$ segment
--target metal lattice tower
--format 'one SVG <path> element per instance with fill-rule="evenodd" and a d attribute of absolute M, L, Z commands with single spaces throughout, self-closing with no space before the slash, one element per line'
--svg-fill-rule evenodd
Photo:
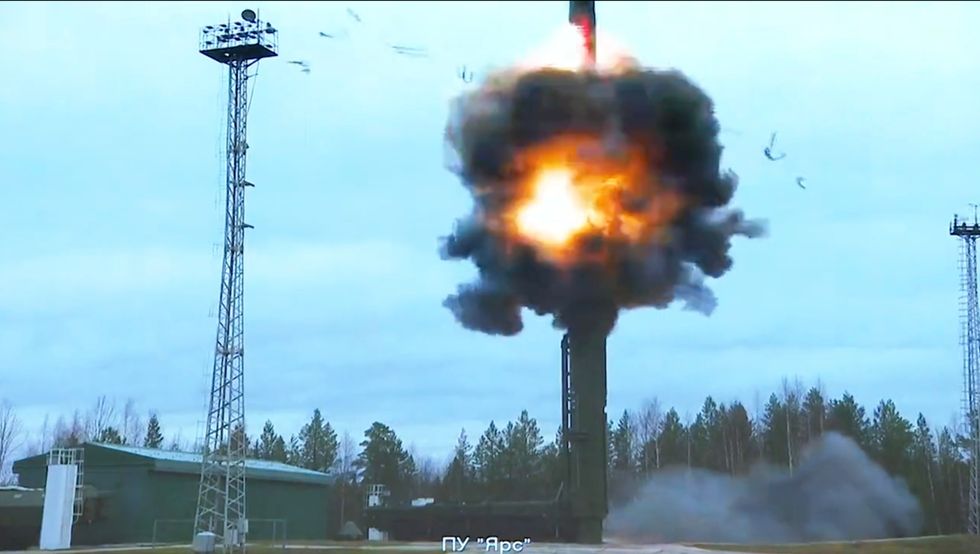
<path fill-rule="evenodd" d="M 980 535 L 980 306 L 978 302 L 977 257 L 976 243 L 980 233 L 980 226 L 975 211 L 973 224 L 960 221 L 955 216 L 950 228 L 950 234 L 960 239 L 961 304 L 961 344 L 963 348 L 963 377 L 964 381 L 963 412 L 968 435 L 969 455 L 969 490 L 967 502 L 967 532 L 974 535 Z"/>
<path fill-rule="evenodd" d="M 214 363 L 205 435 L 200 484 L 195 520 L 195 533 L 212 532 L 224 552 L 243 551 L 248 530 L 245 499 L 245 456 L 247 446 L 244 442 L 243 315 L 243 263 L 245 230 L 250 227 L 244 220 L 244 189 L 253 185 L 245 180 L 246 158 L 246 122 L 249 105 L 248 90 L 249 71 L 260 59 L 277 56 L 277 31 L 270 24 L 260 21 L 254 11 L 244 10 L 241 21 L 205 27 L 201 35 L 200 52 L 229 68 L 227 137 L 226 204 L 222 273 Z"/>

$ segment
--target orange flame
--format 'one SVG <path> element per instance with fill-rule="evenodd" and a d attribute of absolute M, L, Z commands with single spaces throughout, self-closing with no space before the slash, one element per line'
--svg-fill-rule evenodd
<path fill-rule="evenodd" d="M 516 220 L 518 228 L 523 235 L 534 237 L 546 245 L 559 246 L 567 242 L 571 237 L 585 229 L 595 218 L 594 210 L 585 205 L 574 183 L 574 175 L 566 168 L 547 168 L 538 173 L 531 198 L 517 213 Z"/>
<path fill-rule="evenodd" d="M 622 243 L 641 243 L 653 240 L 662 232 L 681 206 L 680 196 L 657 183 L 651 183 L 643 153 L 636 147 L 620 146 L 614 156 L 599 139 L 593 137 L 564 135 L 521 152 L 517 165 L 529 175 L 519 186 L 519 195 L 507 216 L 507 232 L 518 241 L 531 244 L 554 261 L 567 261 L 581 254 L 579 239 L 597 235 Z"/>

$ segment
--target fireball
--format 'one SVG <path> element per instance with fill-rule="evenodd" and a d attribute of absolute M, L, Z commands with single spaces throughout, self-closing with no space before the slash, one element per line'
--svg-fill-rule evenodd
<path fill-rule="evenodd" d="M 538 146 L 525 150 L 518 161 L 527 176 L 518 183 L 519 197 L 510 206 L 508 230 L 513 240 L 532 246 L 546 257 L 556 262 L 572 261 L 577 257 L 582 261 L 581 238 L 602 238 L 607 243 L 635 243 L 647 241 L 664 229 L 681 206 L 680 197 L 667 188 L 651 182 L 644 156 L 638 148 L 620 144 L 611 150 L 599 136 L 560 135 Z"/>
<path fill-rule="evenodd" d="M 559 246 L 566 244 L 571 237 L 585 229 L 590 221 L 590 207 L 585 205 L 574 181 L 574 175 L 569 168 L 545 168 L 537 175 L 532 186 L 531 199 L 519 209 L 516 218 L 519 231 L 525 236 L 535 238 L 544 245 Z"/>
<path fill-rule="evenodd" d="M 643 68 L 609 37 L 598 37 L 594 52 L 586 48 L 586 32 L 570 24 L 523 64 L 497 72 L 454 103 L 445 134 L 454 159 L 453 168 L 473 197 L 473 209 L 442 242 L 441 255 L 446 259 L 471 260 L 480 272 L 475 282 L 463 284 L 443 302 L 463 326 L 488 333 L 514 335 L 523 329 L 522 308 L 553 316 L 556 327 L 610 333 L 621 310 L 647 306 L 663 308 L 680 299 L 692 308 L 710 314 L 715 299 L 703 278 L 718 278 L 732 266 L 729 248 L 733 236 L 760 237 L 765 227 L 729 205 L 738 182 L 733 174 L 720 170 L 721 147 L 711 98 L 680 72 Z"/>

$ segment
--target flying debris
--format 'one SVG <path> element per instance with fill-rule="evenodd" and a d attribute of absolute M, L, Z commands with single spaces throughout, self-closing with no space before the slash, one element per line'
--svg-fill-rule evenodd
<path fill-rule="evenodd" d="M 807 187 L 803 184 L 805 183 L 805 178 L 801 177 L 797 177 L 796 179 L 796 183 L 800 188 L 805 190 L 806 188 Z"/>
<path fill-rule="evenodd" d="M 341 40 L 350 38 L 350 34 L 348 29 L 345 26 L 335 31 L 329 32 L 319 31 L 319 37 L 321 38 L 334 39 Z"/>
<path fill-rule="evenodd" d="M 784 153 L 776 155 L 773 154 L 773 150 L 775 142 L 776 136 L 776 132 L 772 132 L 771 139 L 769 145 L 764 150 L 765 155 L 769 160 L 773 161 L 777 161 L 785 158 L 786 154 Z"/>
<path fill-rule="evenodd" d="M 428 54 L 425 48 L 405 46 L 399 45 L 389 45 L 397 54 L 413 57 L 428 57 Z"/>
<path fill-rule="evenodd" d="M 465 65 L 457 68 L 457 76 L 465 83 L 470 83 L 474 80 L 474 75 L 473 71 L 469 69 Z"/>
<path fill-rule="evenodd" d="M 364 24 L 361 16 L 350 8 L 346 8 L 347 16 L 361 26 L 363 30 L 372 35 L 366 38 L 375 46 L 379 46 L 389 50 L 396 55 L 419 60 L 427 60 L 441 65 L 445 64 L 450 67 L 456 66 L 456 77 L 466 84 L 474 82 L 477 77 L 476 72 L 471 69 L 454 56 L 448 55 L 440 49 L 431 50 L 425 46 L 413 46 L 386 41 L 370 24 Z M 354 34 L 352 29 L 346 27 L 334 32 L 318 31 L 319 37 L 330 39 L 345 39 L 352 38 Z"/>
<path fill-rule="evenodd" d="M 302 60 L 291 60 L 287 63 L 299 66 L 302 68 L 301 71 L 306 74 L 310 74 L 310 65 L 308 61 Z"/>

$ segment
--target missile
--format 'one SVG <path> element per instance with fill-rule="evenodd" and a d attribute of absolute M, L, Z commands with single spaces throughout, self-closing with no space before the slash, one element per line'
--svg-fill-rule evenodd
<path fill-rule="evenodd" d="M 596 25 L 595 2 L 591 1 L 570 0 L 569 5 L 569 22 L 577 27 L 581 33 L 586 46 L 587 58 L 589 65 L 594 65 L 596 58 L 596 39 L 595 35 Z"/>

